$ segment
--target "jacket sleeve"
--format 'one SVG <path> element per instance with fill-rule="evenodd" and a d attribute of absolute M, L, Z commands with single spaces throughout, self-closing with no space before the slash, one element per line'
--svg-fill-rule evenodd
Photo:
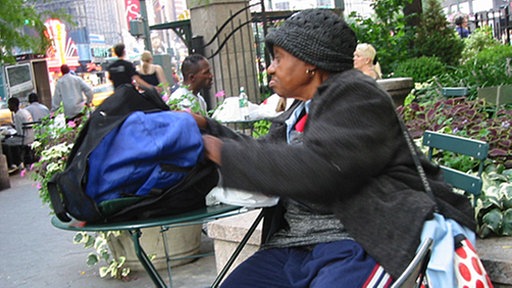
<path fill-rule="evenodd" d="M 258 141 L 227 141 L 223 147 L 221 172 L 224 186 L 275 195 L 289 197 L 326 205 L 357 192 L 362 186 L 385 169 L 396 148 L 395 138 L 399 137 L 400 133 L 397 119 L 391 99 L 373 80 L 362 78 L 353 73 L 345 73 L 337 75 L 322 85 L 311 102 L 308 119 L 305 129 L 303 144 L 291 146 L 287 144 L 283 134 L 281 142 L 265 143 Z"/>

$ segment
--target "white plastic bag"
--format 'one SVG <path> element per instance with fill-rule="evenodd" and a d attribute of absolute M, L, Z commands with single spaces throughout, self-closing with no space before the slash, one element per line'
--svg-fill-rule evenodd
<path fill-rule="evenodd" d="M 207 196 L 207 198 L 209 201 L 225 203 L 226 204 L 246 207 L 251 208 L 270 207 L 275 205 L 279 202 L 279 197 L 275 196 L 269 196 L 259 193 L 253 192 L 249 192 L 241 190 L 219 187 L 217 186 L 211 190 Z"/>

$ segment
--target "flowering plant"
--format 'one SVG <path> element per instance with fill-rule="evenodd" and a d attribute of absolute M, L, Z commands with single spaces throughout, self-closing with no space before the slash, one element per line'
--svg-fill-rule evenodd
<path fill-rule="evenodd" d="M 43 119 L 41 124 L 35 126 L 36 134 L 36 141 L 31 145 L 34 151 L 38 161 L 32 164 L 31 169 L 34 173 L 31 174 L 32 179 L 36 181 L 40 197 L 43 203 L 50 205 L 50 199 L 47 185 L 50 180 L 55 174 L 64 170 L 68 157 L 76 137 L 86 119 L 81 119 L 81 121 L 70 121 L 66 123 L 62 108 L 51 117 Z"/>
<path fill-rule="evenodd" d="M 43 203 L 51 206 L 50 198 L 47 185 L 50 180 L 57 173 L 64 171 L 70 153 L 77 136 L 87 119 L 87 113 L 80 119 L 73 121 L 66 122 L 63 112 L 62 107 L 51 117 L 44 118 L 41 124 L 35 126 L 37 140 L 31 145 L 38 160 L 29 168 L 33 173 L 30 174 L 32 179 L 36 181 L 40 197 Z M 103 259 L 108 265 L 99 267 L 100 278 L 109 275 L 113 278 L 122 278 L 127 276 L 130 272 L 130 268 L 124 266 L 126 258 L 122 256 L 116 259 L 112 258 L 109 251 L 107 239 L 118 236 L 120 234 L 119 230 L 93 233 L 79 232 L 73 237 L 73 244 L 83 244 L 84 248 L 91 248 L 95 250 L 87 256 L 87 264 L 92 266 L 98 263 Z M 22 171 L 23 174 L 27 171 Z"/>

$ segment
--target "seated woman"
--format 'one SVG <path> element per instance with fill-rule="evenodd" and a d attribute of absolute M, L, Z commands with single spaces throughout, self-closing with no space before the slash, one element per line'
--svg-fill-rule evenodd
<path fill-rule="evenodd" d="M 452 192 L 450 186 L 443 181 L 440 168 L 429 162 L 423 155 L 419 155 L 427 181 L 435 192 L 435 201 L 426 194 L 416 167 L 391 99 L 376 83 L 353 68 L 353 56 L 357 42 L 355 34 L 341 17 L 329 10 L 311 9 L 296 13 L 266 36 L 266 45 L 273 58 L 267 71 L 271 78 L 269 85 L 278 95 L 295 100 L 293 104 L 280 115 L 273 119 L 269 133 L 264 137 L 253 139 L 236 133 L 212 119 L 195 115 L 198 126 L 210 135 L 203 135 L 206 156 L 218 165 L 223 187 L 254 191 L 280 197 L 279 203 L 274 207 L 264 208 L 262 248 L 235 269 L 223 283 L 222 287 L 322 287 L 388 287 L 399 277 L 413 257 L 420 242 L 424 222 L 440 214 L 470 228 L 475 228 L 472 206 L 466 197 Z"/>
<path fill-rule="evenodd" d="M 365 74 L 375 79 L 382 79 L 382 74 L 381 69 L 376 57 L 376 51 L 374 47 L 370 44 L 362 43 L 363 44 L 358 44 L 354 53 L 354 68 L 361 70 Z"/>

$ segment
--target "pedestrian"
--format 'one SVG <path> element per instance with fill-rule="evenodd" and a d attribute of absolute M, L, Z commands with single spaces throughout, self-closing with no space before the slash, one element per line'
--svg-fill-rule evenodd
<path fill-rule="evenodd" d="M 206 133 L 203 137 L 206 157 L 217 164 L 223 187 L 257 192 L 281 198 L 276 206 L 265 208 L 261 249 L 238 266 L 223 282 L 222 287 L 349 287 L 388 287 L 402 273 L 413 258 L 420 243 L 422 228 L 425 221 L 434 217 L 435 211 L 467 227 L 475 228 L 473 209 L 465 196 L 451 192 L 451 187 L 443 181 L 441 169 L 427 160 L 423 155 L 419 156 L 427 178 L 437 197 L 434 202 L 423 189 L 420 175 L 417 171 L 391 97 L 374 82 L 353 67 L 353 55 L 357 42 L 355 34 L 341 17 L 328 9 L 309 9 L 296 13 L 267 35 L 265 41 L 273 60 L 267 70 L 270 77 L 269 85 L 279 96 L 294 99 L 292 106 L 274 119 L 266 137 L 256 139 L 239 134 L 210 118 L 194 115 L 199 127 Z"/>
<path fill-rule="evenodd" d="M 154 86 L 162 86 L 164 90 L 169 86 L 163 69 L 160 65 L 153 64 L 153 57 L 150 51 L 144 51 L 141 55 L 141 64 L 138 72 L 141 78 L 146 82 Z"/>
<path fill-rule="evenodd" d="M 466 38 L 469 37 L 470 33 L 469 29 L 468 28 L 468 21 L 467 17 L 463 15 L 460 15 L 455 18 L 455 19 L 456 30 L 461 39 L 462 38 Z"/>
<path fill-rule="evenodd" d="M 125 46 L 122 42 L 113 46 L 114 54 L 119 58 L 111 64 L 110 64 L 107 70 L 109 74 L 109 79 L 113 82 L 114 88 L 116 88 L 124 84 L 131 84 L 134 82 L 140 87 L 144 90 L 151 89 L 153 86 L 142 79 L 136 69 L 133 63 L 125 60 L 126 55 Z M 160 93 L 162 90 L 155 87 Z"/>
<path fill-rule="evenodd" d="M 33 120 L 33 121 L 38 122 L 43 118 L 49 115 L 50 114 L 50 110 L 43 104 L 39 103 L 38 95 L 35 93 L 31 93 L 27 96 L 30 104 L 24 108 L 31 113 Z"/>
<path fill-rule="evenodd" d="M 60 68 L 62 75 L 57 82 L 54 95 L 53 95 L 51 112 L 54 112 L 58 110 L 62 102 L 66 121 L 79 121 L 84 114 L 84 108 L 91 106 L 93 95 L 92 88 L 81 78 L 70 73 L 70 69 L 68 65 L 64 64 Z"/>
<path fill-rule="evenodd" d="M 376 55 L 377 54 L 375 48 L 370 44 L 365 43 L 357 44 L 354 54 L 354 68 L 355 68 L 361 71 L 365 74 L 377 80 L 382 78 L 382 74 L 381 70 L 380 65 L 377 60 Z"/>
<path fill-rule="evenodd" d="M 198 54 L 194 54 L 186 57 L 182 63 L 181 70 L 183 76 L 183 80 L 179 88 L 172 93 L 168 103 L 175 109 L 184 110 L 192 110 L 192 111 L 203 115 L 207 115 L 207 104 L 200 92 L 204 90 L 208 90 L 212 87 L 213 81 L 213 77 L 208 60 L 203 56 Z"/>
<path fill-rule="evenodd" d="M 24 168 L 24 164 L 23 164 L 25 153 L 29 152 L 29 147 L 34 141 L 34 132 L 32 127 L 24 129 L 23 124 L 33 122 L 33 119 L 31 113 L 25 109 L 21 108 L 19 99 L 15 97 L 11 97 L 8 101 L 8 107 L 11 112 L 14 113 L 13 119 L 13 123 L 16 133 L 5 138 L 2 143 L 2 147 L 7 159 L 9 170 L 8 172 L 11 173 Z"/>

